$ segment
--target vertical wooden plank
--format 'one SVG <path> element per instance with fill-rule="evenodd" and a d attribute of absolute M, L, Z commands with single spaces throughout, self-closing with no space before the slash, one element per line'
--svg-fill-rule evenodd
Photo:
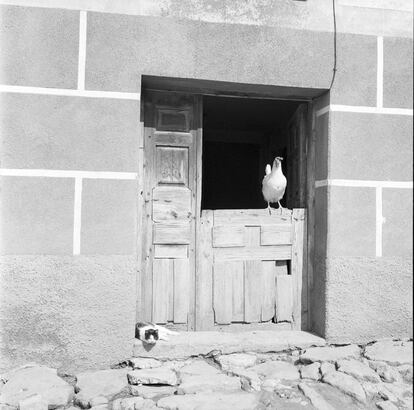
<path fill-rule="evenodd" d="M 189 259 L 174 259 L 174 286 L 173 313 L 174 323 L 187 323 L 187 319 L 189 310 L 190 277 L 190 268 Z"/>
<path fill-rule="evenodd" d="M 143 240 L 144 232 L 143 234 L 144 202 L 143 194 L 144 188 L 144 150 L 143 146 L 144 142 L 144 123 L 143 112 L 141 112 L 138 134 L 138 158 L 137 187 L 138 191 L 137 204 L 137 239 L 136 247 L 137 251 L 137 266 L 136 289 L 136 317 L 139 321 L 142 316 L 142 296 L 141 298 L 142 290 L 142 281 L 143 259 L 143 250 L 141 245 Z"/>
<path fill-rule="evenodd" d="M 245 290 L 244 294 L 245 306 L 245 321 L 248 323 L 260 322 L 261 318 L 262 298 L 262 290 L 263 286 L 262 275 L 262 266 L 261 261 L 255 260 L 245 261 Z M 259 229 L 259 236 L 260 234 L 260 227 Z"/>
<path fill-rule="evenodd" d="M 198 188 L 196 184 L 198 173 L 198 164 L 197 159 L 198 157 L 197 146 L 200 141 L 199 130 L 197 126 L 199 118 L 202 114 L 201 109 L 200 100 L 198 96 L 191 96 L 193 105 L 191 124 L 192 143 L 189 147 L 189 187 L 192 192 L 192 211 L 193 219 L 191 225 L 191 241 L 189 247 L 189 261 L 190 265 L 189 286 L 189 308 L 187 318 L 187 329 L 191 331 L 195 330 L 196 313 L 196 240 L 196 224 L 197 222 L 196 217 L 200 204 L 196 202 L 198 197 L 197 190 Z"/>
<path fill-rule="evenodd" d="M 152 252 L 153 248 L 152 239 L 152 219 L 151 217 L 152 211 L 150 206 L 152 198 L 153 175 L 150 164 L 154 161 L 154 154 L 153 145 L 151 139 L 153 132 L 152 128 L 144 127 L 144 166 L 143 196 L 144 206 L 142 214 L 142 240 L 141 287 L 141 316 L 137 318 L 140 321 L 153 321 L 153 279 Z M 151 117 L 151 112 L 146 112 L 146 116 Z M 152 109 L 152 104 L 147 105 Z"/>
<path fill-rule="evenodd" d="M 168 322 L 168 315 L 169 297 L 171 276 L 170 267 L 171 267 L 170 260 L 166 259 L 154 259 L 153 264 L 153 323 L 164 324 Z"/>
<path fill-rule="evenodd" d="M 174 273 L 174 259 L 168 259 L 169 263 L 170 279 L 168 291 L 168 301 L 167 318 L 168 322 L 173 322 L 174 320 L 174 280 L 175 282 Z"/>
<path fill-rule="evenodd" d="M 276 321 L 278 322 L 285 321 L 292 322 L 293 308 L 293 283 L 291 275 L 277 275 L 276 278 Z"/>
<path fill-rule="evenodd" d="M 243 261 L 233 261 L 232 264 L 232 322 L 240 322 L 244 321 L 244 265 Z"/>
<path fill-rule="evenodd" d="M 215 262 L 213 268 L 213 304 L 215 316 L 215 322 L 218 324 L 230 324 L 232 319 L 232 280 L 233 262 L 221 261 L 219 262 Z"/>
<path fill-rule="evenodd" d="M 302 282 L 305 276 L 304 271 L 307 265 L 303 262 L 306 255 L 305 245 L 306 247 L 305 234 L 306 225 L 305 216 L 305 209 L 293 209 L 293 231 L 292 235 L 293 239 L 292 257 L 291 264 L 291 274 L 293 282 L 293 325 L 294 329 L 300 330 L 302 326 Z"/>
<path fill-rule="evenodd" d="M 203 144 L 202 121 L 203 117 L 202 96 L 195 96 L 195 106 L 194 127 L 196 131 L 195 136 L 195 185 L 193 191 L 195 195 L 195 202 L 194 206 L 195 212 L 195 261 L 194 284 L 194 330 L 207 330 L 214 327 L 214 316 L 212 302 L 213 281 L 212 280 L 212 258 L 211 231 L 213 223 L 213 215 L 212 211 L 203 211 L 203 218 L 201 209 L 202 189 L 202 150 Z"/>
<path fill-rule="evenodd" d="M 256 248 L 260 247 L 260 233 L 261 229 L 260 226 L 246 226 L 246 247 Z"/>
<path fill-rule="evenodd" d="M 299 171 L 299 203 L 302 209 L 306 204 L 306 191 L 307 187 L 306 183 L 307 163 L 307 155 L 306 157 L 307 149 L 307 134 L 308 130 L 307 125 L 307 111 L 308 107 L 307 103 L 302 103 L 299 107 L 298 129 L 299 133 L 299 165 L 298 163 Z"/>
<path fill-rule="evenodd" d="M 213 216 L 213 211 L 209 210 L 204 210 L 200 219 L 197 231 L 197 247 L 196 270 L 196 330 L 211 330 L 214 326 L 213 297 L 213 261 L 212 238 Z"/>
<path fill-rule="evenodd" d="M 263 282 L 262 284 L 262 277 L 261 260 L 247 260 L 244 264 L 244 320 L 248 323 L 256 323 L 261 321 L 261 309 L 262 308 L 261 297 Z M 246 226 L 246 246 L 249 250 L 260 249 L 260 226 Z"/>
<path fill-rule="evenodd" d="M 307 213 L 306 217 L 307 221 L 306 232 L 307 230 L 306 247 L 306 257 L 305 261 L 306 265 L 306 292 L 304 292 L 305 296 L 302 307 L 302 330 L 309 330 L 311 327 L 311 315 L 310 306 L 311 294 L 313 287 L 314 246 L 314 235 L 315 213 L 314 209 L 315 199 L 315 153 L 316 131 L 316 108 L 313 103 L 309 103 L 308 112 L 308 123 L 307 156 L 307 199 L 306 203 Z"/>
<path fill-rule="evenodd" d="M 275 315 L 275 309 L 276 287 L 276 261 L 262 261 L 263 288 L 262 303 L 261 322 L 270 321 Z"/>

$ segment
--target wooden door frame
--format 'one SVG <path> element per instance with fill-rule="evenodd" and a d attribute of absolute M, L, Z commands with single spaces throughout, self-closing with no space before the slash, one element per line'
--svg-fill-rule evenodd
<path fill-rule="evenodd" d="M 196 125 L 195 134 L 195 144 L 196 148 L 195 159 L 195 220 L 193 225 L 195 242 L 194 245 L 194 269 L 191 277 L 190 288 L 193 290 L 190 293 L 190 305 L 188 321 L 188 330 L 197 330 L 196 322 L 197 320 L 197 263 L 198 235 L 199 234 L 198 227 L 200 222 L 201 212 L 202 179 L 202 157 L 203 135 L 203 96 L 199 94 L 195 94 L 194 120 Z"/>
<path fill-rule="evenodd" d="M 299 100 L 307 104 L 306 145 L 307 149 L 306 164 L 306 207 L 307 211 L 306 238 L 306 261 L 303 273 L 303 282 L 305 295 L 302 301 L 306 303 L 305 313 L 302 317 L 302 329 L 309 329 L 311 322 L 311 305 L 310 301 L 313 282 L 314 219 L 315 177 L 315 166 L 314 162 L 315 154 L 315 114 L 314 106 L 311 100 Z M 138 134 L 138 164 L 139 162 L 137 181 L 139 193 L 137 203 L 138 208 L 137 215 L 137 255 L 136 308 L 138 320 L 149 320 L 151 313 L 146 311 L 144 300 L 152 299 L 152 295 L 147 295 L 143 292 L 142 283 L 145 273 L 145 265 L 146 233 L 144 220 L 148 217 L 147 207 L 148 201 L 145 194 L 146 174 L 148 159 L 145 153 L 144 141 L 145 137 L 144 118 L 145 92 L 143 92 L 140 107 L 140 120 Z M 191 283 L 190 306 L 188 321 L 188 330 L 200 330 L 204 328 L 202 319 L 197 314 L 199 307 L 199 295 L 203 285 L 198 278 L 200 258 L 196 257 L 201 246 L 200 239 L 202 232 L 206 227 L 201 226 L 202 161 L 203 129 L 203 96 L 208 94 L 204 93 L 194 93 L 195 101 L 194 117 L 197 125 L 195 132 L 196 142 L 196 169 L 195 186 L 196 202 L 195 207 L 196 211 L 194 227 L 195 231 L 194 272 Z M 172 91 L 159 89 L 153 91 L 175 92 L 187 94 L 193 94 L 188 91 Z M 216 97 L 231 95 L 216 93 Z M 261 98 L 257 95 L 251 98 Z"/>

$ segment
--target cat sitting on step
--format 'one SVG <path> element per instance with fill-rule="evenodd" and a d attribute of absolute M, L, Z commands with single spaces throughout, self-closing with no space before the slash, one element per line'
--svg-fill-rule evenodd
<path fill-rule="evenodd" d="M 163 340 L 168 341 L 168 335 L 178 335 L 178 332 L 173 331 L 161 326 L 148 322 L 137 322 L 135 330 L 135 337 L 142 341 L 143 343 L 150 344 L 155 344 L 159 340 Z"/>

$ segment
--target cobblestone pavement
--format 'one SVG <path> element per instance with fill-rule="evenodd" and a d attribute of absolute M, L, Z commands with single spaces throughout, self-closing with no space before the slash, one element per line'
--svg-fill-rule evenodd
<path fill-rule="evenodd" d="M 385 340 L 362 346 L 355 345 L 314 347 L 303 350 L 294 350 L 278 353 L 238 353 L 223 355 L 218 351 L 204 357 L 195 357 L 180 361 L 161 361 L 151 358 L 132 358 L 114 369 L 84 372 L 76 375 L 58 374 L 56 370 L 31 363 L 1 375 L 0 386 L 0 409 L 40 410 L 53 409 L 135 410 L 142 409 L 193 410 L 213 410 L 318 409 L 322 410 L 337 409 L 413 409 L 413 344 L 411 340 L 401 341 Z"/>

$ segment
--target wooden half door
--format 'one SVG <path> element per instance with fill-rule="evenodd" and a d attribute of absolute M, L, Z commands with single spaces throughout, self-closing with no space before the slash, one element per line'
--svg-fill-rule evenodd
<path fill-rule="evenodd" d="M 306 235 L 306 209 L 284 209 L 283 214 L 276 211 L 270 216 L 267 209 L 244 210 L 203 210 L 199 224 L 198 237 L 197 264 L 197 329 L 208 330 L 220 325 L 269 323 L 285 323 L 290 328 L 301 329 L 303 325 L 302 285 L 305 266 L 303 262 L 305 256 L 304 243 Z"/>
<path fill-rule="evenodd" d="M 195 221 L 197 213 L 197 147 L 200 131 L 200 116 L 199 101 L 197 96 L 179 93 L 155 91 L 147 91 L 144 96 L 144 174 L 143 193 L 144 199 L 142 245 L 143 249 L 143 261 L 141 281 L 141 320 L 147 320 L 159 324 L 173 324 L 190 329 L 194 328 L 195 281 Z"/>

